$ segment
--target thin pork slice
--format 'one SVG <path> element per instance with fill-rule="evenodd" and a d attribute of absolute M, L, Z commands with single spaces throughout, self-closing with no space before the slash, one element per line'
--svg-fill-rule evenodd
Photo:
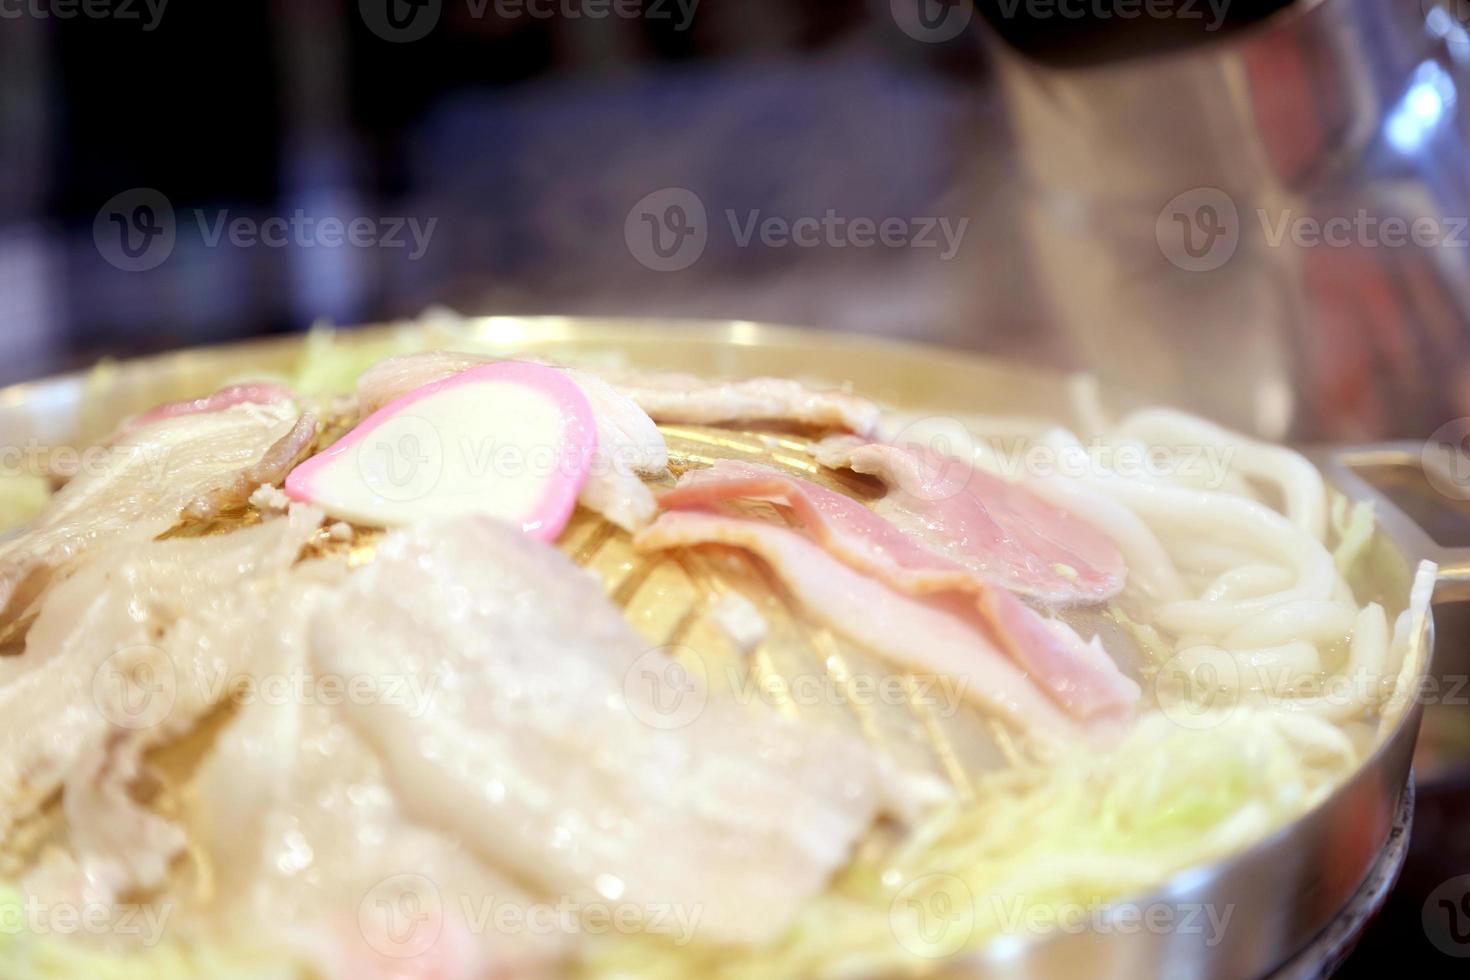
<path fill-rule="evenodd" d="M 666 473 L 668 464 L 666 442 L 654 422 L 639 406 L 595 375 L 584 371 L 567 369 L 565 373 L 581 388 L 593 410 L 599 444 L 588 475 L 579 496 L 579 502 L 625 530 L 634 531 L 652 521 L 657 509 L 652 492 L 642 480 L 642 476 L 660 476 Z"/>
<path fill-rule="evenodd" d="M 873 402 L 845 392 L 813 389 L 791 379 L 757 378 L 735 381 L 710 380 L 690 374 L 640 371 L 620 368 L 598 368 L 596 374 L 635 403 L 656 422 L 713 425 L 741 422 L 783 422 L 868 435 L 875 431 L 881 412 Z M 358 393 L 364 411 L 372 411 L 406 392 L 497 358 L 461 352 L 431 351 L 388 358 L 365 373 L 358 382 Z M 578 374 L 594 373 L 576 368 Z"/>
<path fill-rule="evenodd" d="M 742 422 L 785 422 L 826 429 L 837 429 L 868 436 L 876 429 L 881 413 L 875 403 L 847 392 L 814 389 L 791 379 L 762 377 L 733 381 L 709 380 L 692 374 L 611 369 L 601 372 L 608 381 L 631 398 L 658 422 L 715 425 Z"/>
<path fill-rule="evenodd" d="M 1083 730 L 1060 710 L 961 610 L 900 594 L 882 581 L 849 567 L 797 532 L 763 521 L 701 511 L 667 511 L 635 538 L 636 547 L 649 551 L 706 544 L 728 545 L 750 551 L 765 561 L 804 606 L 834 629 L 886 659 L 916 673 L 948 677 L 961 682 L 962 695 L 982 709 L 1026 731 L 1054 737 L 1072 737 Z"/>
<path fill-rule="evenodd" d="M 208 396 L 165 404 L 125 420 L 103 444 L 112 445 L 128 435 L 162 421 L 187 415 L 211 413 L 244 404 L 272 405 L 293 403 L 296 395 L 288 389 L 269 383 L 248 383 L 228 386 Z"/>
<path fill-rule="evenodd" d="M 215 922 L 226 937 L 242 941 L 270 935 L 297 949 L 324 980 L 470 980 L 551 975 L 574 941 L 574 922 L 563 931 L 544 913 L 556 908 L 489 867 L 457 839 L 410 819 L 388 783 L 381 760 L 324 696 L 281 701 L 256 700 L 242 708 L 226 728 L 199 772 L 186 814 L 187 826 L 217 872 Z M 281 669 L 310 678 L 303 691 L 331 691 L 324 683 L 377 682 L 377 678 L 326 676 L 309 672 L 303 653 Z M 359 688 L 370 697 L 391 697 L 385 684 Z"/>
<path fill-rule="evenodd" d="M 1072 716 L 1083 719 L 1131 708 L 1141 694 L 1137 685 L 1063 624 L 1050 622 L 1020 601 L 1004 587 L 940 554 L 851 497 L 765 466 L 721 460 L 711 467 L 686 471 L 675 488 L 660 495 L 659 500 L 667 509 L 705 509 L 731 500 L 754 499 L 776 502 L 794 511 L 803 525 L 828 551 L 856 569 L 873 574 L 901 592 L 918 595 L 958 592 L 973 595 L 987 627 L 1013 659 Z"/>
<path fill-rule="evenodd" d="M 98 464 L 73 478 L 26 530 L 0 544 L 0 627 L 8 624 L 42 593 L 57 569 L 94 547 L 112 542 L 149 540 L 177 525 L 181 510 L 191 501 L 259 461 L 293 429 L 301 415 L 292 403 L 279 401 L 267 404 L 243 403 L 216 410 L 171 415 L 134 430 L 112 445 Z"/>
<path fill-rule="evenodd" d="M 878 813 L 881 775 L 861 742 L 716 695 L 662 650 L 649 648 L 594 581 L 554 549 L 491 520 L 469 518 L 405 529 L 384 539 L 376 563 L 360 571 L 315 618 L 311 646 L 316 669 L 334 674 L 434 678 L 434 695 L 427 711 L 384 703 L 343 705 L 355 730 L 383 756 L 389 782 L 413 819 L 458 837 L 483 858 L 539 888 L 585 906 L 610 906 L 649 930 L 686 928 L 712 941 L 757 942 L 775 938 L 840 866 Z"/>
<path fill-rule="evenodd" d="M 816 444 L 816 457 L 824 465 L 876 476 L 890 491 L 874 507 L 890 522 L 960 564 L 1013 591 L 1055 606 L 1105 601 L 1123 590 L 1127 568 L 1120 551 L 1104 533 L 1086 522 L 1040 499 L 1020 485 L 998 478 L 959 460 L 943 457 L 919 447 L 904 447 L 837 437 Z"/>
<path fill-rule="evenodd" d="M 121 738 L 157 745 L 192 727 L 199 717 L 229 694 L 233 680 L 246 674 L 279 609 L 262 601 L 285 590 L 289 569 L 322 520 L 320 512 L 296 507 L 290 516 L 226 535 L 115 546 L 94 556 L 46 596 L 22 655 L 6 658 L 0 684 L 0 832 L 34 812 L 87 762 L 99 772 L 105 763 L 95 753 Z"/>
<path fill-rule="evenodd" d="M 309 455 L 318 435 L 318 419 L 312 412 L 302 414 L 291 430 L 267 450 L 260 460 L 232 474 L 194 499 L 183 508 L 182 515 L 185 519 L 202 522 L 212 519 L 231 509 L 243 506 L 260 486 L 279 486 L 294 468 Z"/>

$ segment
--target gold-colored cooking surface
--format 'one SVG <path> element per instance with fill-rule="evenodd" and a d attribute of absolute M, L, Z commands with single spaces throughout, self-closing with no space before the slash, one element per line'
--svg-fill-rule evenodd
<path fill-rule="evenodd" d="M 888 751 L 904 768 L 932 772 L 967 793 L 967 774 L 1002 765 L 1010 740 L 1001 724 L 982 717 L 936 679 L 896 669 L 804 612 L 761 562 L 738 549 L 711 545 L 645 555 L 635 551 L 627 534 L 587 512 L 580 510 L 562 537 L 562 546 L 578 563 L 599 573 L 610 596 L 651 645 L 664 647 L 704 676 L 712 692 L 728 690 L 747 700 L 755 697 L 779 710 L 853 731 Z M 825 469 L 814 461 L 804 436 L 766 431 L 664 425 L 673 475 L 725 458 L 764 462 L 856 497 L 870 497 L 881 491 L 870 480 Z M 726 592 L 737 592 L 757 608 L 766 625 L 765 639 L 751 651 L 740 651 L 712 611 Z M 768 505 L 757 505 L 770 519 L 783 520 L 782 512 Z"/>
<path fill-rule="evenodd" d="M 643 554 L 634 548 L 629 534 L 589 511 L 578 508 L 558 544 L 579 565 L 597 574 L 611 599 L 652 647 L 662 647 L 714 692 L 728 692 L 746 702 L 759 701 L 779 711 L 857 733 L 892 756 L 906 771 L 928 771 L 967 794 L 971 785 L 966 775 L 1015 761 L 1012 738 L 1002 723 L 982 716 L 961 698 L 962 691 L 933 677 L 896 669 L 806 613 L 762 562 L 739 549 L 713 545 Z M 763 462 L 863 500 L 882 493 L 878 484 L 864 477 L 825 469 L 812 458 L 808 435 L 770 430 L 661 425 L 668 445 L 671 477 L 725 458 Z M 729 591 L 746 598 L 765 621 L 765 637 L 755 648 L 742 651 L 719 621 L 715 607 Z M 323 530 L 311 548 L 316 554 L 342 554 L 355 566 L 371 561 L 381 530 L 358 528 L 352 542 L 335 541 Z M 753 504 L 763 518 L 785 522 L 784 513 L 771 505 Z"/>

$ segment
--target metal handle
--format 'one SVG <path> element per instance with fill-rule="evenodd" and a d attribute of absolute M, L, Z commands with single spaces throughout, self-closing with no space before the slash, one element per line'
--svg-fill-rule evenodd
<path fill-rule="evenodd" d="M 1470 502 L 1470 480 L 1455 473 L 1445 454 L 1414 442 L 1390 442 L 1386 443 L 1329 448 L 1309 453 L 1332 484 L 1349 497 L 1373 502 L 1378 523 L 1413 561 L 1430 560 L 1439 565 L 1433 601 L 1437 604 L 1470 601 L 1470 547 L 1441 546 L 1385 493 L 1362 476 L 1359 471 L 1378 468 L 1400 468 L 1417 472 L 1449 501 Z M 1447 493 L 1446 487 L 1461 488 L 1460 494 Z"/>

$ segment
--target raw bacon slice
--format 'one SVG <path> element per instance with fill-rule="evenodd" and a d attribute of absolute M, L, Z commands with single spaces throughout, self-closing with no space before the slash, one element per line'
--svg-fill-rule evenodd
<path fill-rule="evenodd" d="M 657 422 L 714 425 L 736 422 L 788 422 L 819 428 L 838 429 L 869 436 L 876 428 L 881 412 L 873 402 L 841 391 L 818 391 L 790 379 L 758 378 L 736 381 L 714 381 L 687 374 L 635 371 L 624 369 L 599 369 L 595 374 L 632 401 Z M 496 359 L 492 356 L 451 351 L 431 351 L 389 358 L 365 372 L 358 382 L 358 398 L 367 413 L 415 388 Z M 590 373 L 577 368 L 578 377 Z"/>
<path fill-rule="evenodd" d="M 1048 621 L 1008 592 L 980 575 L 929 549 L 858 501 L 839 493 L 761 465 L 722 461 L 712 467 L 685 472 L 676 487 L 660 496 L 660 502 L 669 509 L 705 508 L 735 499 L 758 499 L 777 502 L 793 510 L 806 528 L 827 550 L 852 567 L 873 574 L 900 591 L 915 595 L 955 592 L 973 594 L 985 623 L 1009 655 L 1072 716 L 1084 719 L 1129 707 L 1139 699 L 1139 686 L 1124 676 L 1105 654 L 1100 655 L 1063 624 Z"/>
<path fill-rule="evenodd" d="M 837 437 L 817 444 L 816 456 L 824 465 L 876 476 L 890 488 L 888 493 L 874 508 L 887 519 L 961 565 L 979 573 L 1013 591 L 1055 605 L 1106 601 L 1122 590 L 1126 576 L 1125 560 L 1111 540 L 1095 527 L 1041 500 L 1023 487 L 981 471 L 960 460 L 938 456 L 920 447 L 904 447 Z"/>
<path fill-rule="evenodd" d="M 667 511 L 634 538 L 638 549 L 648 551 L 705 544 L 724 544 L 748 550 L 767 562 L 805 608 L 836 630 L 887 659 L 921 674 L 936 674 L 963 680 L 963 696 L 1024 730 L 1066 737 L 1081 733 L 1077 725 L 1060 711 L 960 610 L 902 595 L 881 581 L 849 567 L 800 534 L 767 522 L 702 511 Z"/>

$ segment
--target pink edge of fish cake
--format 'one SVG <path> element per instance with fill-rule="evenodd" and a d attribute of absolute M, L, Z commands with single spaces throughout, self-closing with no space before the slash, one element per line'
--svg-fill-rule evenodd
<path fill-rule="evenodd" d="M 376 429 L 420 401 L 455 387 L 484 381 L 518 384 L 552 401 L 562 416 L 561 434 L 571 466 L 560 469 L 560 475 L 547 480 L 544 494 L 530 512 L 519 519 L 522 531 L 547 542 L 556 540 L 568 521 L 588 475 L 598 443 L 593 413 L 588 399 L 579 386 L 560 371 L 530 362 L 499 361 L 461 372 L 409 392 L 372 413 L 329 449 L 303 462 L 286 478 L 285 493 L 293 500 L 310 503 L 316 501 L 316 479 L 322 469 L 355 448 Z"/>

